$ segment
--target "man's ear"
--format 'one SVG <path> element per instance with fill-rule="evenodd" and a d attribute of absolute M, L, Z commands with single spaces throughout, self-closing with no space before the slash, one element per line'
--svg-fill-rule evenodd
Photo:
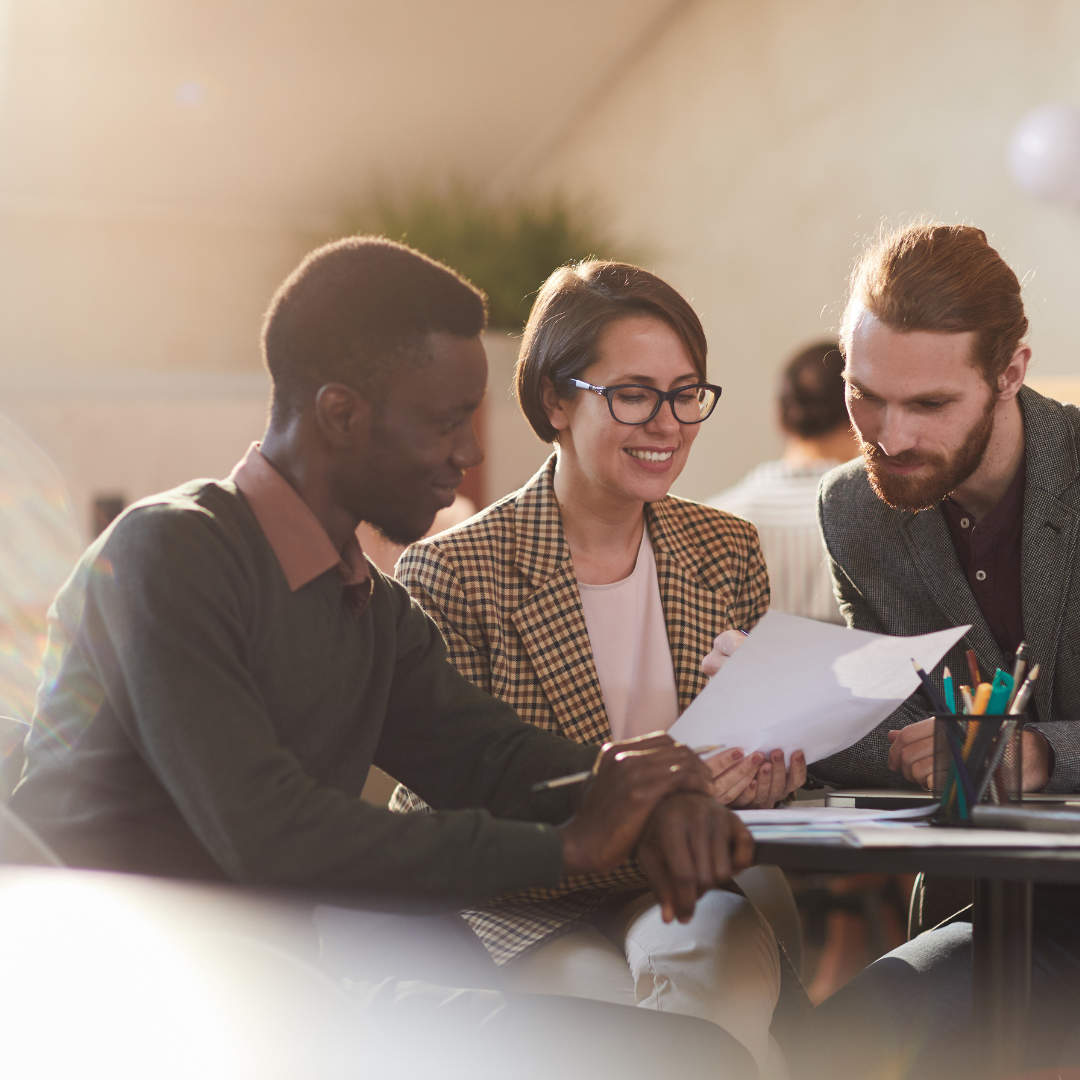
<path fill-rule="evenodd" d="M 998 377 L 997 383 L 999 394 L 999 400 L 1009 400 L 1015 397 L 1023 383 L 1032 354 L 1030 346 L 1022 343 L 1014 352 L 1007 366 Z"/>
<path fill-rule="evenodd" d="M 371 403 L 358 391 L 343 384 L 330 383 L 320 387 L 315 400 L 315 418 L 320 430 L 333 448 L 346 449 L 366 440 L 370 430 L 374 412 Z"/>
<path fill-rule="evenodd" d="M 557 431 L 566 430 L 569 426 L 569 419 L 564 409 L 564 403 L 558 394 L 551 379 L 544 376 L 541 385 L 541 400 L 546 415 L 552 427 Z"/>

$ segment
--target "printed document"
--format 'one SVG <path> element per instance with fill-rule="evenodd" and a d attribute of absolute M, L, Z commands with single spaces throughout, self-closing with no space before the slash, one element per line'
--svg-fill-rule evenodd
<path fill-rule="evenodd" d="M 787 761 L 795 750 L 804 750 L 808 764 L 847 748 L 875 728 L 920 686 L 912 659 L 928 673 L 969 629 L 967 625 L 913 637 L 888 636 L 828 624 L 769 610 L 741 646 L 669 730 L 672 736 L 691 746 L 719 744 L 741 748 L 747 753 L 783 749 Z"/>

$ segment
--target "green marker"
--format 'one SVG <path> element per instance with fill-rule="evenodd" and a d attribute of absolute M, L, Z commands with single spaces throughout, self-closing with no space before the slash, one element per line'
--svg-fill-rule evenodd
<path fill-rule="evenodd" d="M 992 682 L 992 691 L 984 715 L 1004 715 L 1012 693 L 1014 682 L 1012 676 L 998 668 L 995 672 Z"/>

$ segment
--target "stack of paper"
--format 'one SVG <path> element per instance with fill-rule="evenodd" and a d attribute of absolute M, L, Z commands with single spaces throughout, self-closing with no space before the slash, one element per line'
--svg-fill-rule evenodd
<path fill-rule="evenodd" d="M 797 805 L 770 810 L 747 810 L 735 811 L 757 841 L 814 842 L 831 841 L 857 847 L 1080 849 L 1080 833 L 1044 832 L 1016 830 L 933 827 L 928 820 L 938 807 L 935 802 L 925 807 L 889 811 L 855 808 L 812 808 L 801 810 Z"/>
<path fill-rule="evenodd" d="M 831 840 L 849 842 L 848 835 L 852 828 L 875 823 L 885 828 L 895 828 L 898 824 L 908 825 L 912 822 L 922 822 L 936 811 L 938 804 L 932 803 L 927 806 L 891 811 L 857 808 L 814 808 L 800 809 L 797 805 L 768 810 L 740 810 L 736 812 L 756 840 L 790 841 Z"/>
<path fill-rule="evenodd" d="M 873 823 L 849 826 L 843 840 L 852 846 L 863 847 L 982 848 L 1061 849 L 1080 849 L 1080 833 L 1041 833 L 1025 831 L 938 827 L 926 825 L 892 825 Z"/>

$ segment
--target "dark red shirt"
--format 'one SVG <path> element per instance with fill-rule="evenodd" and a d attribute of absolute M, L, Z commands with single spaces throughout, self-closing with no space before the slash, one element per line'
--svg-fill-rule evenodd
<path fill-rule="evenodd" d="M 1024 638 L 1021 578 L 1021 549 L 1025 486 L 1025 457 L 999 503 L 977 525 L 973 516 L 947 496 L 941 507 L 960 565 L 966 576 L 976 600 L 995 639 L 1006 656 L 1011 656 Z"/>

